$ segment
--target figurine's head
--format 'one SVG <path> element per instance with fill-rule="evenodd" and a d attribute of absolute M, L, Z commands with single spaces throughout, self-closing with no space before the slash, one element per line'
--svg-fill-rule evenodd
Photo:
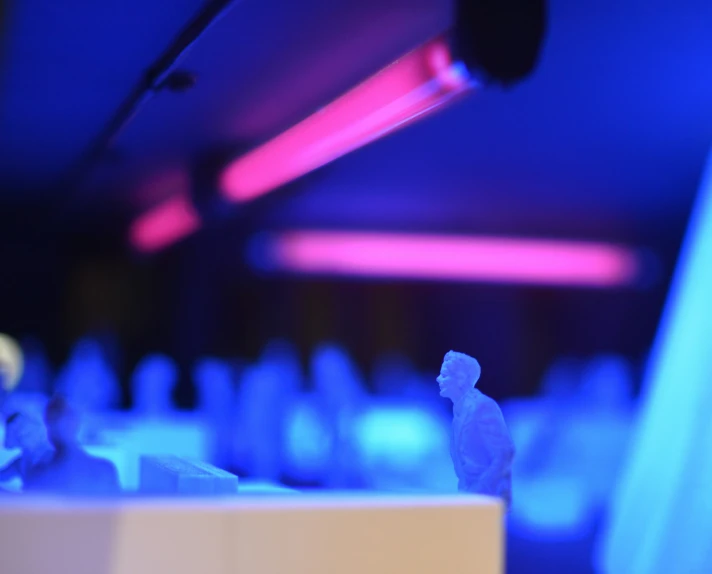
<path fill-rule="evenodd" d="M 311 365 L 312 379 L 317 391 L 340 401 L 347 401 L 353 399 L 361 393 L 361 380 L 357 369 L 345 348 L 333 343 L 326 343 L 318 346 L 313 352 Z"/>
<path fill-rule="evenodd" d="M 145 414 L 154 415 L 169 412 L 172 408 L 172 392 L 177 382 L 179 375 L 178 367 L 170 357 L 160 354 L 151 354 L 146 356 L 136 365 L 131 378 L 132 391 L 134 402 L 134 409 Z"/>
<path fill-rule="evenodd" d="M 57 395 L 50 400 L 47 405 L 45 411 L 45 422 L 47 429 L 47 434 L 50 441 L 56 448 L 60 448 L 72 445 L 77 443 L 80 427 L 80 418 L 79 414 L 67 401 L 64 397 Z"/>
<path fill-rule="evenodd" d="M 441 369 L 440 374 L 437 378 L 440 388 L 440 395 L 454 401 L 458 400 L 466 393 L 474 387 L 479 379 L 481 372 L 480 366 L 476 359 L 465 354 L 453 351 L 449 351 L 445 356 Z"/>
<path fill-rule="evenodd" d="M 45 437 L 44 428 L 40 420 L 34 418 L 23 413 L 16 412 L 7 417 L 5 424 L 5 448 L 12 449 L 18 448 L 24 451 L 31 450 L 33 446 L 44 440 Z"/>

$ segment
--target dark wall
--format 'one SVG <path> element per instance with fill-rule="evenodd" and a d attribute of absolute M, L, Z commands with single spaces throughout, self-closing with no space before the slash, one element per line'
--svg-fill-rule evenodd
<path fill-rule="evenodd" d="M 296 342 L 306 365 L 310 351 L 320 342 L 329 340 L 344 344 L 367 373 L 378 355 L 394 350 L 408 355 L 421 370 L 435 374 L 446 350 L 457 349 L 477 356 L 483 366 L 482 389 L 496 397 L 534 393 L 544 369 L 559 355 L 586 357 L 601 352 L 617 352 L 642 361 L 652 341 L 678 245 L 673 238 L 657 247 L 664 265 L 658 281 L 651 288 L 610 290 L 532 288 L 423 282 L 358 281 L 257 276 L 242 264 L 242 247 L 238 236 L 207 231 L 152 258 L 139 257 L 127 249 L 120 234 L 103 236 L 96 231 L 52 232 L 49 225 L 33 225 L 32 218 L 15 216 L 4 221 L 0 234 L 2 259 L 0 330 L 19 336 L 33 335 L 43 339 L 56 366 L 64 360 L 73 341 L 86 334 L 98 334 L 114 344 L 112 358 L 125 381 L 139 359 L 148 352 L 163 351 L 175 357 L 185 374 L 177 395 L 180 403 L 189 406 L 193 396 L 187 376 L 194 359 L 205 354 L 254 359 L 268 340 L 282 336 Z"/>

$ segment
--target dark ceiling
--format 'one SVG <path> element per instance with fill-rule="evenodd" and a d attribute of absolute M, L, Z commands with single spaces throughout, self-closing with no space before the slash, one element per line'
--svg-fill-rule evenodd
<path fill-rule="evenodd" d="M 678 233 L 689 209 L 712 134 L 712 1 L 604 0 L 595 3 L 552 0 L 548 37 L 539 68 L 531 79 L 509 91 L 487 90 L 435 116 L 327 166 L 280 194 L 254 217 L 261 226 L 339 226 L 576 236 L 645 242 L 663 232 Z M 198 158 L 230 146 L 249 147 L 279 132 L 392 60 L 450 25 L 451 3 L 438 0 L 242 0 L 206 31 L 177 64 L 197 75 L 197 84 L 185 93 L 161 92 L 145 103 L 113 143 L 111 151 L 82 174 L 81 185 L 67 178 L 148 68 L 204 5 L 198 0 L 63 0 L 22 0 L 8 6 L 0 99 L 0 204 L 71 201 L 106 213 L 136 213 L 187 185 L 187 174 Z"/>

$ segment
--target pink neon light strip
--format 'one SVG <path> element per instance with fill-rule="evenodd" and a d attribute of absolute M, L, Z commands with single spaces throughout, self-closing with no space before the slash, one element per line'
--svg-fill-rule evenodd
<path fill-rule="evenodd" d="M 436 109 L 472 87 L 463 66 L 453 63 L 447 43 L 441 38 L 430 42 L 408 54 L 314 114 L 275 138 L 236 160 L 225 169 L 220 180 L 221 191 L 229 199 L 239 202 L 251 200 L 334 160 L 387 134 Z"/>
<path fill-rule="evenodd" d="M 634 283 L 638 275 L 640 264 L 637 256 L 633 250 L 607 244 L 563 241 L 481 237 L 436 236 L 326 232 L 288 232 L 274 237 L 268 242 L 267 255 L 270 263 L 278 268 L 302 273 L 509 283 L 610 287 Z"/>
<path fill-rule="evenodd" d="M 188 199 L 181 194 L 170 199 L 137 218 L 131 226 L 129 235 L 132 245 L 138 250 L 144 252 L 155 252 L 179 240 L 200 228 L 201 222 L 199 215 Z"/>

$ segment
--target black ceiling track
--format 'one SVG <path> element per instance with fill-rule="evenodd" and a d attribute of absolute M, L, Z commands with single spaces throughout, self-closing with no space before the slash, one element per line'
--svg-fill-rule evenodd
<path fill-rule="evenodd" d="M 191 19 L 159 57 L 146 70 L 113 115 L 90 144 L 76 165 L 72 168 L 65 181 L 63 187 L 67 188 L 69 203 L 65 206 L 70 210 L 77 207 L 76 203 L 77 195 L 81 194 L 81 184 L 90 171 L 105 155 L 116 138 L 147 101 L 155 94 L 163 89 L 180 90 L 189 87 L 195 79 L 176 69 L 179 60 L 206 32 L 214 24 L 240 0 L 213 0 L 207 2 L 196 16 Z"/>

